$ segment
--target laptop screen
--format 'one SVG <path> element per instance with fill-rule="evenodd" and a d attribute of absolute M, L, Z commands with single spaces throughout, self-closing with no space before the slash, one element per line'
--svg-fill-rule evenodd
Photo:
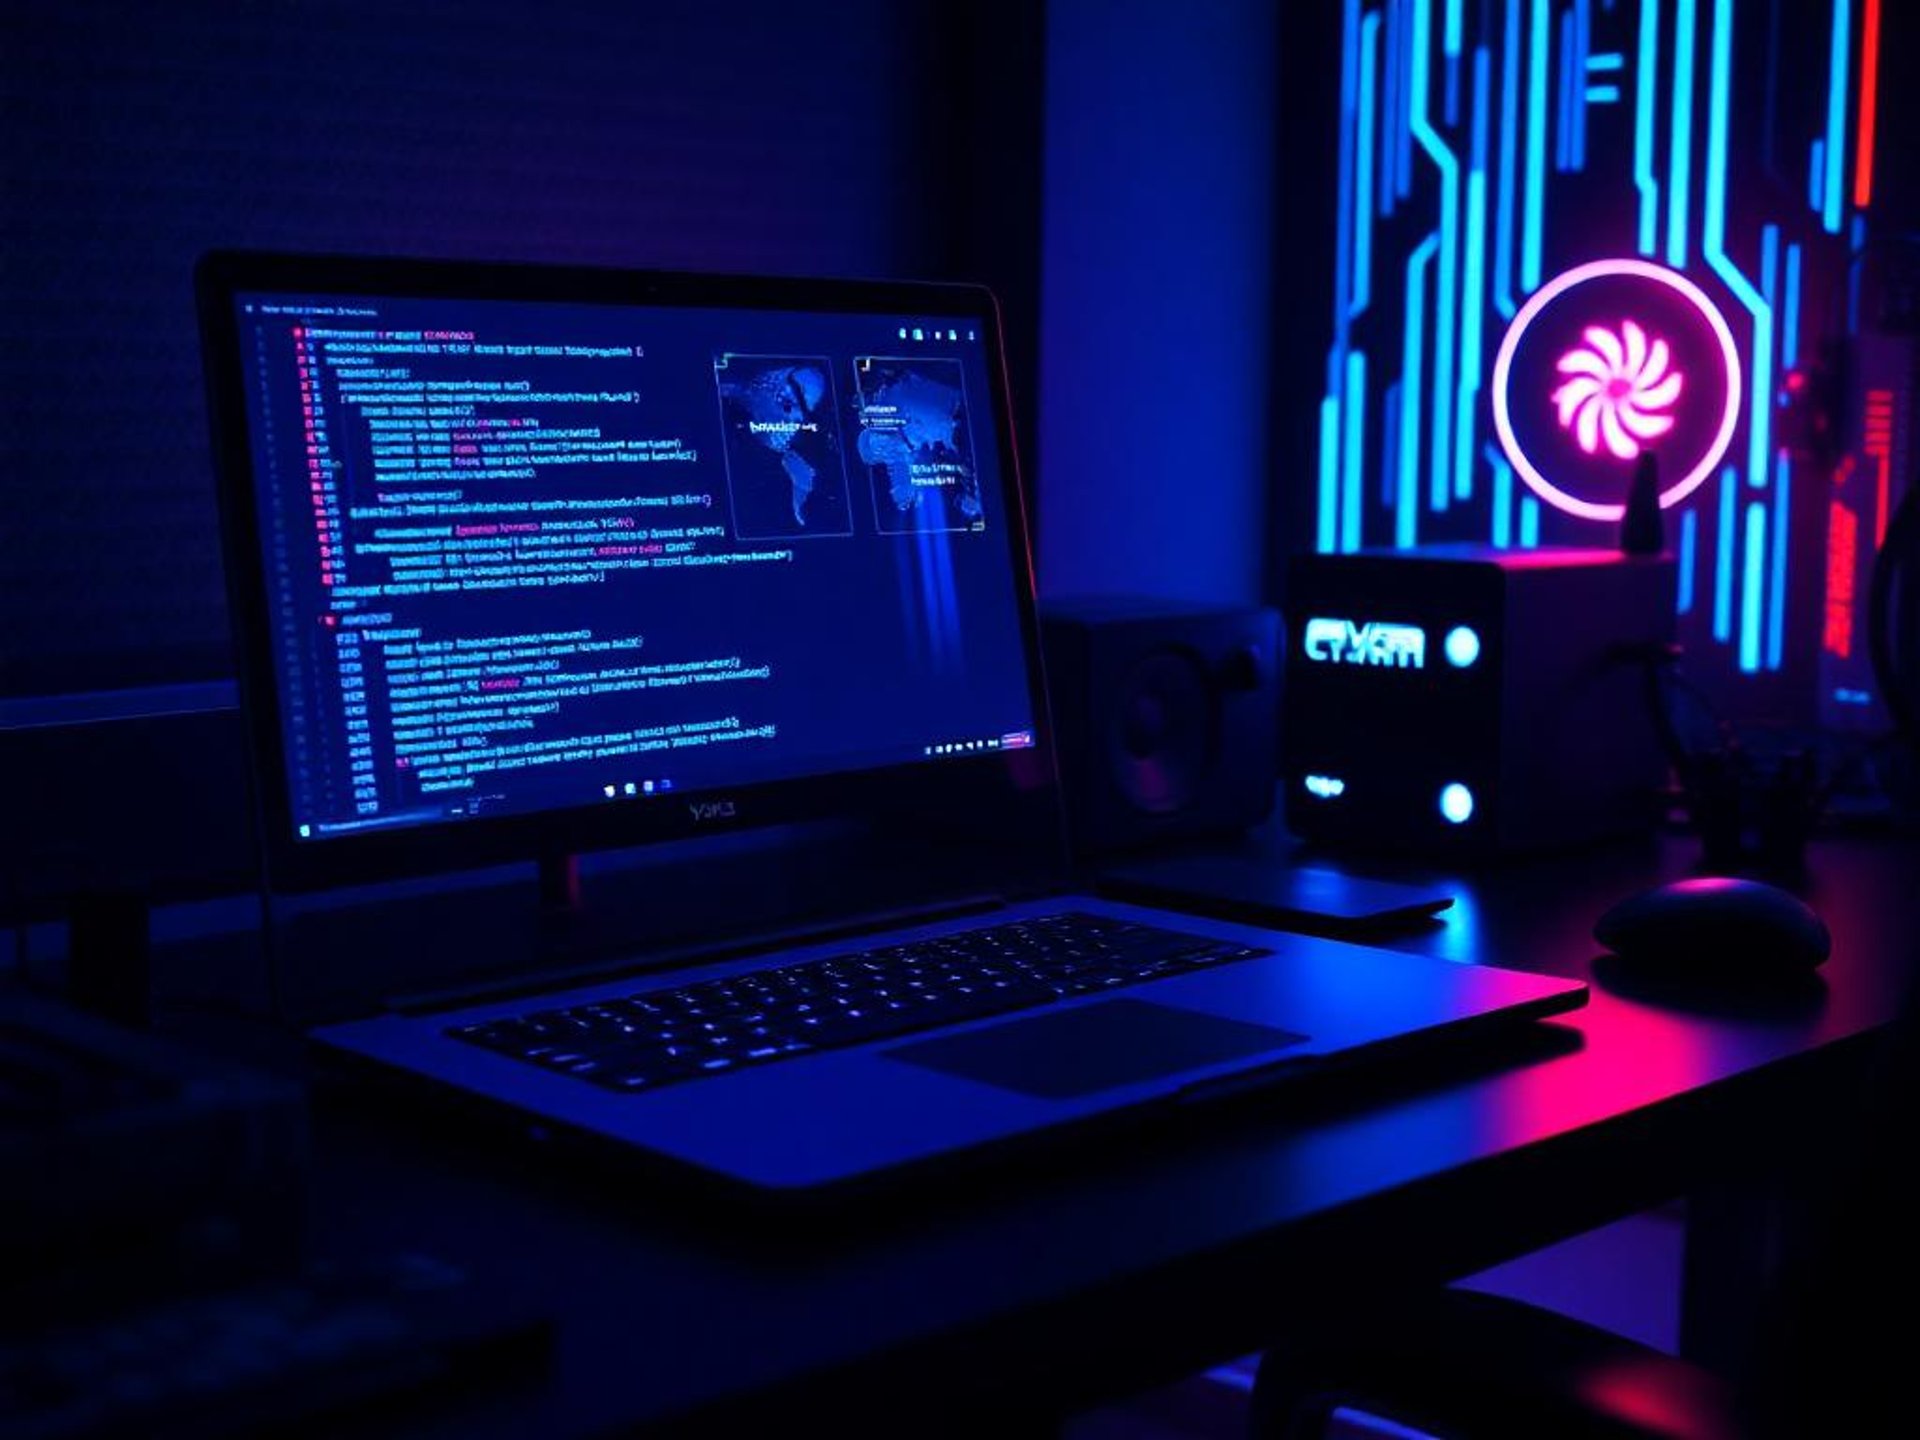
<path fill-rule="evenodd" d="M 241 542 L 256 545 L 278 744 L 281 840 L 312 847 L 363 834 L 587 809 L 728 806 L 739 788 L 903 766 L 938 767 L 1035 744 L 1035 703 L 1023 628 L 1024 546 L 1012 542 L 990 305 L 930 313 L 235 288 L 228 292 L 253 505 Z M 950 304 L 984 294 L 931 290 Z"/>

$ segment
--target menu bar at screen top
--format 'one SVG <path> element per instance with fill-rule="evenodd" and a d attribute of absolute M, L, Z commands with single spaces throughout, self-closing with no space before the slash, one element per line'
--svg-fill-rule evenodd
<path fill-rule="evenodd" d="M 299 839 L 588 805 L 657 803 L 712 789 L 950 758 L 955 736 L 1031 737 L 1034 714 L 1019 620 L 1021 574 L 1008 528 L 984 328 L 978 318 L 349 296 L 241 295 L 235 300 L 291 822 Z"/>

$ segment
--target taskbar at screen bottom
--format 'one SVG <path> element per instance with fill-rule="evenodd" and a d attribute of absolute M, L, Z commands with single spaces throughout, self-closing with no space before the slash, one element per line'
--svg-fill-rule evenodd
<path fill-rule="evenodd" d="M 625 764 L 610 762 L 605 775 L 533 801 L 502 793 L 464 793 L 461 797 L 337 820 L 306 819 L 295 823 L 295 837 L 301 841 L 326 841 L 359 834 L 487 818 L 498 818 L 631 803 L 660 803 L 696 788 L 659 766 L 640 774 L 628 756 Z M 860 764 L 845 769 L 872 769 L 983 756 L 1031 748 L 1035 742 L 1033 730 L 1023 728 L 986 736 L 945 737 L 876 760 L 869 751 L 861 756 Z M 824 767 L 796 776 L 753 777 L 734 784 L 755 784 L 770 778 L 824 778 L 837 767 Z M 715 788 L 708 779 L 701 788 Z"/>

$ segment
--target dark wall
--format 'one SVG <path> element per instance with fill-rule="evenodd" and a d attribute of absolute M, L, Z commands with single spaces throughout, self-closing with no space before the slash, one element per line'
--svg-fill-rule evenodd
<path fill-rule="evenodd" d="M 1270 492 L 1310 472 L 1310 454 L 1277 449 L 1269 443 L 1272 279 L 1283 211 L 1273 186 L 1277 7 L 1268 0 L 1219 0 L 1183 7 L 1150 0 L 1052 0 L 1048 7 L 1043 378 L 1046 407 L 1040 438 L 1040 578 L 1043 594 L 1132 593 L 1236 604 L 1259 601 Z"/>
<path fill-rule="evenodd" d="M 0 12 L 0 136 L 5 200 L 0 231 L 0 698 L 223 676 L 227 644 L 190 286 L 194 257 L 217 245 L 738 270 L 985 279 L 1005 292 L 1018 362 L 1030 377 L 1036 229 L 1039 7 L 852 0 L 821 6 L 660 0 L 542 5 L 496 0 L 185 0 L 163 5 L 16 0 Z"/>

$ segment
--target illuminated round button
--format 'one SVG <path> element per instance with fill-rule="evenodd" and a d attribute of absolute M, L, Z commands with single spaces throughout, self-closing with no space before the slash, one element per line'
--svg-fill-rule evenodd
<path fill-rule="evenodd" d="M 1469 626 L 1455 626 L 1444 638 L 1444 648 L 1447 659 L 1457 668 L 1465 668 L 1476 662 L 1481 650 L 1481 643 L 1476 631 Z"/>
<path fill-rule="evenodd" d="M 1464 784 L 1454 782 L 1442 787 L 1439 798 L 1439 808 L 1444 819 L 1455 825 L 1463 824 L 1471 818 L 1475 808 L 1475 801 L 1471 790 Z"/>

